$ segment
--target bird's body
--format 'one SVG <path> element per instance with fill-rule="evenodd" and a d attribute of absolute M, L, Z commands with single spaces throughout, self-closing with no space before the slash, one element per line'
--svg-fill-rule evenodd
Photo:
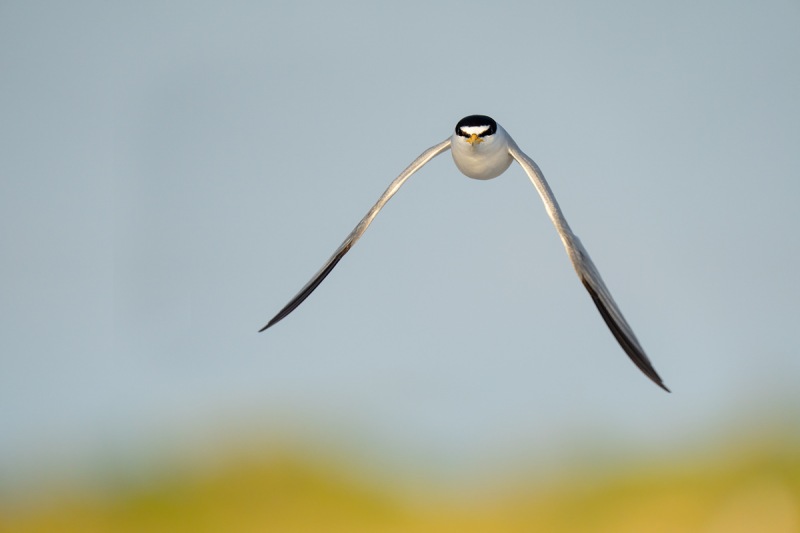
<path fill-rule="evenodd" d="M 466 176 L 474 179 L 483 180 L 493 179 L 505 172 L 511 164 L 513 160 L 508 150 L 510 137 L 501 126 L 489 117 L 477 115 L 463 118 L 457 125 L 456 129 L 451 138 L 451 147 L 453 160 L 459 170 Z M 479 123 L 488 123 L 483 126 Z"/>
<path fill-rule="evenodd" d="M 642 372 L 663 389 L 669 391 L 655 370 L 612 297 L 587 252 L 578 238 L 571 230 L 554 196 L 536 163 L 521 151 L 509 134 L 491 118 L 483 115 L 471 115 L 459 121 L 452 136 L 446 140 L 426 150 L 397 177 L 324 265 L 298 293 L 260 331 L 267 329 L 287 316 L 309 296 L 364 233 L 376 215 L 408 178 L 433 158 L 451 148 L 454 162 L 459 170 L 468 177 L 480 180 L 493 179 L 506 171 L 513 161 L 517 161 L 535 186 L 558 233 L 576 272 L 587 290 L 607 325 L 625 352 Z"/>

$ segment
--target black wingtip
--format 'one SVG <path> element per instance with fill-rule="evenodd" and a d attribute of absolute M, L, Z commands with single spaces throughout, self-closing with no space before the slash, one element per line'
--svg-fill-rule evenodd
<path fill-rule="evenodd" d="M 280 321 L 287 316 L 303 302 L 319 285 L 328 275 L 352 246 L 352 242 L 346 242 L 328 262 L 325 266 L 302 290 L 263 327 L 258 332 L 262 332 L 269 328 Z"/>
<path fill-rule="evenodd" d="M 270 320 L 267 324 L 257 331 L 260 333 L 263 332 L 274 325 L 287 315 L 289 313 L 285 313 L 281 312 Z"/>
<path fill-rule="evenodd" d="M 604 304 L 602 300 L 592 286 L 586 279 L 582 279 L 581 281 L 589 293 L 597 308 L 613 335 L 625 352 L 636 366 L 652 381 L 666 392 L 671 393 L 670 389 L 665 386 L 662 380 L 643 351 L 638 346 L 627 337 Z"/>

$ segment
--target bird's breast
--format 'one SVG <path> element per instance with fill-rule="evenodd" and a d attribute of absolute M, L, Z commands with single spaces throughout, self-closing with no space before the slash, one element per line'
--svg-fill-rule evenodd
<path fill-rule="evenodd" d="M 451 141 L 451 152 L 454 162 L 459 170 L 466 176 L 474 179 L 485 180 L 492 179 L 502 174 L 510 165 L 512 160 L 505 137 L 497 134 L 492 139 L 479 143 L 471 144 L 463 137 L 454 135 Z"/>

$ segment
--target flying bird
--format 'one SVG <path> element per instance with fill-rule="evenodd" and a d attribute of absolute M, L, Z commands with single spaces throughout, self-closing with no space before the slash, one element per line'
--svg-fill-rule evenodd
<path fill-rule="evenodd" d="M 435 157 L 450 149 L 456 166 L 467 177 L 480 180 L 489 180 L 497 177 L 507 170 L 514 160 L 519 164 L 537 189 L 545 208 L 559 235 L 576 272 L 610 330 L 624 351 L 642 372 L 662 389 L 669 391 L 656 371 L 608 290 L 585 248 L 569 226 L 550 188 L 537 164 L 520 149 L 508 133 L 492 118 L 482 115 L 471 115 L 459 120 L 452 136 L 426 150 L 409 165 L 391 184 L 322 267 L 294 297 L 259 331 L 263 331 L 281 321 L 300 305 L 319 285 L 365 232 L 377 214 L 408 178 Z"/>

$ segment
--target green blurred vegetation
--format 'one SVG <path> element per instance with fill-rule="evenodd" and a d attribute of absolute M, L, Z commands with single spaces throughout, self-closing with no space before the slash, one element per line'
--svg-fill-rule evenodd
<path fill-rule="evenodd" d="M 795 439 L 783 439 L 720 454 L 691 456 L 634 465 L 626 463 L 595 471 L 579 466 L 543 481 L 529 472 L 494 489 L 454 497 L 442 488 L 412 486 L 360 473 L 356 462 L 326 460 L 300 453 L 268 453 L 266 457 L 249 454 L 230 454 L 234 458 L 204 469 L 177 469 L 144 482 L 86 491 L 68 490 L 32 505 L 0 507 L 0 531 L 5 532 L 281 532 L 351 532 L 372 531 L 473 532 L 576 531 L 599 532 L 800 532 L 800 453 Z"/>

